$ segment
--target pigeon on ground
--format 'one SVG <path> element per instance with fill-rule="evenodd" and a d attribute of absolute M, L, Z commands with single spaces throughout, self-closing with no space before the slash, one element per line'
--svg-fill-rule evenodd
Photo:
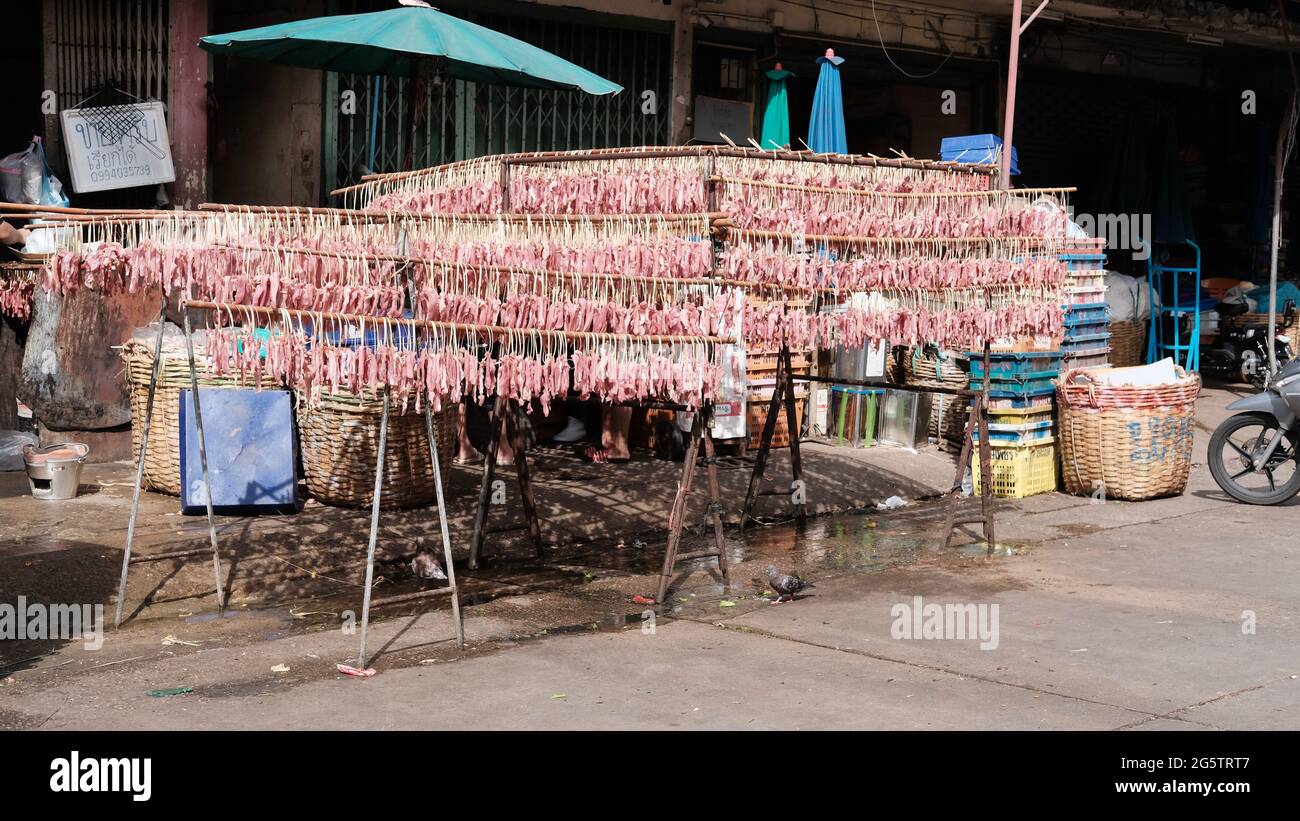
<path fill-rule="evenodd" d="M 774 565 L 768 565 L 767 570 L 769 584 L 779 597 L 772 603 L 779 604 L 788 598 L 792 602 L 800 591 L 816 586 L 795 574 L 781 574 Z"/>
<path fill-rule="evenodd" d="M 446 580 L 447 576 L 440 564 L 432 548 L 427 547 L 423 537 L 417 537 L 415 541 L 416 549 L 416 556 L 411 560 L 410 567 L 416 577 L 428 580 Z"/>

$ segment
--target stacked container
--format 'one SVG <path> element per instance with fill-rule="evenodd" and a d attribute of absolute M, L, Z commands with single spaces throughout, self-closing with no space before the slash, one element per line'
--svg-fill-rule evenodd
<path fill-rule="evenodd" d="M 1098 244 L 1090 245 L 1082 244 L 1060 257 L 1067 265 L 1066 312 L 1064 333 L 1061 348 L 1063 370 L 1082 367 L 1096 367 L 1109 365 L 1109 322 L 1106 302 L 1105 255 Z"/>
<path fill-rule="evenodd" d="M 992 487 L 995 496 L 1017 498 L 1054 491 L 1057 483 L 1053 395 L 1055 381 L 1061 370 L 1061 352 L 992 353 L 990 357 L 989 392 L 989 434 L 992 451 Z M 971 390 L 982 390 L 985 376 L 982 354 L 971 353 L 970 358 Z M 973 485 L 978 489 L 980 480 L 978 452 L 972 454 Z M 978 443 L 978 429 L 973 437 Z"/>

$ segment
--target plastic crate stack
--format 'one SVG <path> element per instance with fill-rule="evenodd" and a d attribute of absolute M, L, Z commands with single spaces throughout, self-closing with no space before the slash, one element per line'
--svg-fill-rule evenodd
<path fill-rule="evenodd" d="M 1067 298 L 1064 335 L 1061 346 L 1063 370 L 1081 367 L 1108 366 L 1110 353 L 1108 312 L 1106 303 L 1105 256 L 1100 245 L 1081 245 L 1060 256 L 1067 264 Z"/>
<path fill-rule="evenodd" d="M 1057 485 L 1057 463 L 1055 450 L 1054 383 L 1062 369 L 1062 352 L 1012 352 L 991 354 L 989 381 L 989 433 L 992 452 L 992 485 L 994 497 L 1019 498 L 1054 491 Z M 971 353 L 970 358 L 971 390 L 982 390 L 985 377 L 982 354 Z M 978 451 L 972 454 L 971 466 L 974 488 L 981 485 Z"/>

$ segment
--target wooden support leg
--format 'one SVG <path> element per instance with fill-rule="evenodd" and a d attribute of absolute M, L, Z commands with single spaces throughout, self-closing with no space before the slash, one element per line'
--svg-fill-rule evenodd
<path fill-rule="evenodd" d="M 369 535 L 358 654 L 358 667 L 362 669 L 366 668 L 366 642 L 373 575 L 382 487 L 390 404 L 390 398 L 386 388 L 384 394 L 372 505 L 370 530 Z"/>
<path fill-rule="evenodd" d="M 204 431 L 201 413 L 201 406 L 196 367 L 190 311 L 188 307 L 183 307 L 182 312 L 187 348 L 191 388 L 190 393 L 198 443 L 204 490 L 206 513 L 209 535 L 212 552 L 218 614 L 223 610 L 225 601 L 221 573 L 221 568 L 212 500 L 212 492 Z"/>
<path fill-rule="evenodd" d="M 502 395 L 498 395 L 495 400 L 494 409 L 489 420 L 489 437 L 487 451 L 485 458 L 483 476 L 475 519 L 468 565 L 471 570 L 477 569 L 486 535 L 486 523 L 501 435 L 501 421 L 504 417 L 508 400 Z"/>
<path fill-rule="evenodd" d="M 982 397 L 977 396 L 974 400 L 966 423 L 961 451 L 958 457 L 954 481 L 948 495 L 946 521 L 945 519 L 943 548 L 946 550 L 949 546 L 957 524 L 956 516 L 962 493 L 962 488 L 973 450 L 973 433 L 979 416 L 982 412 Z M 981 464 L 981 470 L 985 469 Z"/>
<path fill-rule="evenodd" d="M 694 417 L 681 477 L 670 512 L 669 523 L 669 532 L 661 577 L 656 599 L 660 604 L 664 603 L 676 560 L 684 523 L 687 501 L 695 470 L 702 430 L 702 413 L 697 412 Z"/>
<path fill-rule="evenodd" d="M 788 348 L 783 346 L 780 357 L 779 366 L 784 368 L 786 374 L 784 399 L 789 439 L 790 457 L 792 472 L 792 495 L 797 487 L 800 492 L 794 497 L 798 525 L 806 525 L 806 514 L 805 495 L 803 491 L 803 477 L 800 446 L 800 428 L 798 424 L 795 400 L 795 384 L 793 378 L 792 356 Z"/>
<path fill-rule="evenodd" d="M 770 452 L 772 440 L 785 389 L 786 374 L 782 359 L 778 357 L 776 381 L 765 419 L 764 425 L 746 497 L 740 518 L 740 527 L 742 531 L 751 518 L 765 471 Z"/>
<path fill-rule="evenodd" d="M 991 360 L 990 345 L 986 341 L 984 351 L 984 372 L 986 376 L 984 381 L 978 410 L 979 440 L 979 455 L 981 471 L 981 515 L 987 548 L 987 555 L 992 555 L 995 542 L 992 502 L 993 494 L 992 482 L 993 474 L 992 468 L 991 445 L 988 416 L 988 396 L 991 372 Z"/>
<path fill-rule="evenodd" d="M 988 423 L 988 395 L 991 373 L 991 346 L 986 342 L 983 359 L 984 369 L 983 390 L 975 397 L 965 429 L 962 448 L 958 461 L 954 486 L 950 492 L 944 532 L 943 548 L 948 547 L 956 527 L 960 525 L 978 523 L 982 525 L 988 555 L 992 555 L 994 547 L 994 518 L 992 502 L 992 469 L 991 446 Z M 977 446 L 980 463 L 980 496 L 981 514 L 977 517 L 957 520 L 957 510 L 966 469 Z M 973 441 L 978 430 L 978 445 Z"/>
<path fill-rule="evenodd" d="M 526 522 L 535 547 L 536 555 L 540 558 L 544 556 L 544 548 L 539 519 L 532 490 L 527 459 L 527 449 L 523 421 L 524 411 L 517 403 L 512 401 L 510 418 L 511 426 L 511 440 Z"/>
<path fill-rule="evenodd" d="M 714 442 L 711 433 L 713 426 L 712 405 L 707 408 L 707 415 L 702 436 L 710 498 L 710 509 L 714 523 L 714 536 L 719 570 L 723 578 L 724 590 L 731 591 L 724 530 L 723 511 L 721 500 Z"/>
<path fill-rule="evenodd" d="M 432 407 L 426 402 L 425 407 L 425 418 L 427 437 L 429 442 L 431 463 L 433 469 L 441 539 L 443 547 L 445 566 L 452 603 L 452 612 L 456 633 L 457 648 L 464 648 L 464 629 L 462 620 L 447 516 L 437 443 L 435 435 Z"/>
<path fill-rule="evenodd" d="M 141 495 L 145 457 L 149 440 L 151 422 L 161 364 L 161 350 L 165 328 L 166 294 L 158 318 L 159 328 L 155 345 L 152 372 L 147 397 L 145 419 L 134 421 L 142 425 L 140 450 L 137 463 L 133 496 L 116 604 L 115 627 L 120 626 L 122 615 L 129 567 L 131 560 L 133 542 Z"/>

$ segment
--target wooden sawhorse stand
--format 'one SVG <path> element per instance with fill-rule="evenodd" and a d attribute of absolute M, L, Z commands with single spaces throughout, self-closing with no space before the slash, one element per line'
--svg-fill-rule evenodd
<path fill-rule="evenodd" d="M 681 477 L 670 509 L 667 546 L 656 601 L 663 602 L 677 562 L 715 556 L 725 585 L 730 586 L 725 547 L 722 512 L 714 446 L 710 432 L 712 425 L 712 404 L 706 404 L 694 416 Z M 498 396 L 491 416 L 489 438 L 470 551 L 469 569 L 478 569 L 488 532 L 487 523 L 503 421 L 515 453 L 515 465 L 519 481 L 525 519 L 538 557 L 544 556 L 544 546 L 535 498 L 532 490 L 521 417 L 523 410 L 517 403 Z M 714 548 L 679 554 L 688 498 L 694 480 L 701 444 L 704 450 L 710 497 L 708 515 L 714 521 Z"/>
<path fill-rule="evenodd" d="M 990 347 L 986 342 L 984 352 L 984 378 L 981 391 L 957 390 L 950 391 L 920 386 L 887 386 L 907 390 L 948 394 L 974 399 L 965 430 L 962 449 L 956 467 L 954 482 L 948 494 L 943 546 L 947 549 L 957 526 L 981 523 L 990 556 L 994 546 L 994 526 L 992 504 L 992 464 L 987 412 L 990 365 Z M 797 378 L 794 374 L 789 350 L 784 346 L 779 354 L 776 382 L 768 409 L 757 455 L 741 517 L 741 528 L 754 519 L 753 510 L 759 495 L 784 495 L 777 491 L 759 492 L 768 461 L 778 413 L 784 405 L 790 435 L 792 492 L 798 524 L 806 523 L 806 497 L 800 493 L 803 479 L 800 439 L 795 408 L 794 385 Z M 981 508 L 979 516 L 957 519 L 957 510 L 968 464 L 975 447 L 975 430 L 978 430 Z M 807 381 L 830 382 L 840 384 L 869 384 L 858 380 L 825 379 L 804 377 Z"/>

